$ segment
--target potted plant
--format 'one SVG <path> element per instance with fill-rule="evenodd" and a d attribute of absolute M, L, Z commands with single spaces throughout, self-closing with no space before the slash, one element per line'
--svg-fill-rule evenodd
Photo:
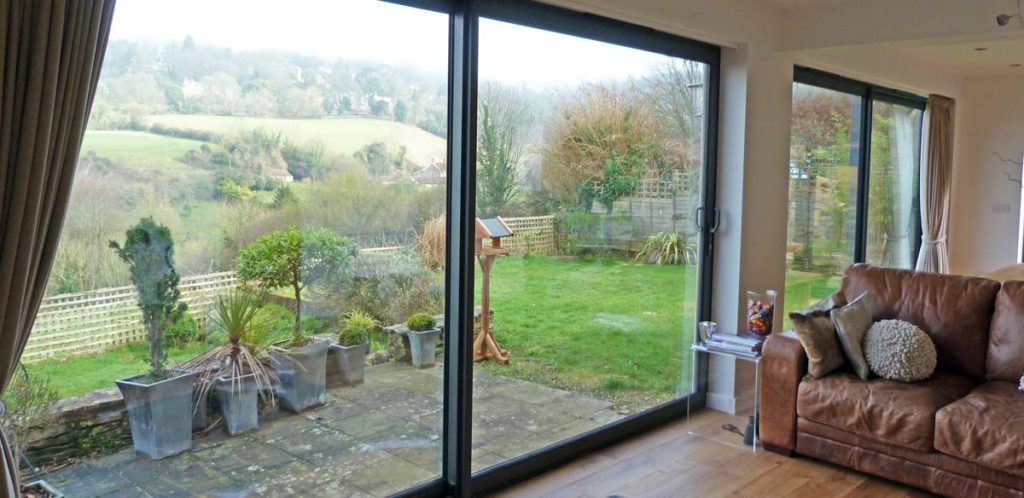
<path fill-rule="evenodd" d="M 237 273 L 244 282 L 251 282 L 268 291 L 284 287 L 291 287 L 295 300 L 295 321 L 291 339 L 274 353 L 272 357 L 279 380 L 277 394 L 283 409 L 299 413 L 311 407 L 323 404 L 326 399 L 326 357 L 330 342 L 313 339 L 302 331 L 302 289 L 323 280 L 335 280 L 346 275 L 357 252 L 357 247 L 348 239 L 325 229 L 300 230 L 291 228 L 262 236 L 240 252 Z"/>
<path fill-rule="evenodd" d="M 199 372 L 197 399 L 205 399 L 210 390 L 214 391 L 218 407 L 230 434 L 235 435 L 258 428 L 259 398 L 271 406 L 274 402 L 272 387 L 278 379 L 270 366 L 268 330 L 256 321 L 262 305 L 261 297 L 250 291 L 241 289 L 219 297 L 210 319 L 214 330 L 227 334 L 227 344 L 219 346 L 185 363 L 184 367 Z"/>
<path fill-rule="evenodd" d="M 146 330 L 150 353 L 150 369 L 147 373 L 116 381 L 125 401 L 135 450 L 153 459 L 159 459 L 185 451 L 191 447 L 191 416 L 193 385 L 197 373 L 165 368 L 166 356 L 164 337 L 165 329 L 185 312 L 185 305 L 180 302 L 179 277 L 174 268 L 173 255 L 173 240 L 167 227 L 155 223 L 152 218 L 143 218 L 139 223 L 127 230 L 123 246 L 111 240 L 110 245 L 129 267 L 132 282 L 138 292 L 138 302 Z"/>
<path fill-rule="evenodd" d="M 425 368 L 434 366 L 436 359 L 436 347 L 441 330 L 437 326 L 436 320 L 432 315 L 425 313 L 416 313 L 408 318 L 406 325 L 408 329 L 407 336 L 409 341 L 411 360 L 413 365 L 420 368 Z"/>
<path fill-rule="evenodd" d="M 370 316 L 357 310 L 349 314 L 344 326 L 337 337 L 336 343 L 330 346 L 328 365 L 332 385 L 339 385 L 346 386 L 358 384 L 364 382 L 365 358 L 369 350 L 370 336 L 378 328 L 378 322 Z"/>

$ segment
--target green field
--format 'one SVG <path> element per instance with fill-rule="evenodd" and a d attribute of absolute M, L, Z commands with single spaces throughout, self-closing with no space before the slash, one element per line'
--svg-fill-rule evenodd
<path fill-rule="evenodd" d="M 395 147 L 403 145 L 408 148 L 408 158 L 417 164 L 426 166 L 431 159 L 442 160 L 446 157 L 445 140 L 413 126 L 394 121 L 364 118 L 285 119 L 281 118 L 259 118 L 247 117 L 167 114 L 150 116 L 147 122 L 176 128 L 209 131 L 222 134 L 233 134 L 258 128 L 281 133 L 286 137 L 298 143 L 319 142 L 330 152 L 352 155 L 364 145 L 375 142 L 384 142 Z"/>
<path fill-rule="evenodd" d="M 195 171 L 195 169 L 179 160 L 189 151 L 197 149 L 205 142 L 187 139 L 163 136 L 145 132 L 131 131 L 88 131 L 85 135 L 81 151 L 81 156 L 93 151 L 98 156 L 124 163 L 134 169 L 141 171 L 184 172 Z"/>
<path fill-rule="evenodd" d="M 694 267 L 642 265 L 616 259 L 575 260 L 552 257 L 531 256 L 499 258 L 492 272 L 492 307 L 495 313 L 495 332 L 499 343 L 510 352 L 511 364 L 503 367 L 487 362 L 476 366 L 493 374 L 509 376 L 560 388 L 587 392 L 614 399 L 621 408 L 633 410 L 650 407 L 689 389 L 689 368 L 692 356 L 687 349 L 695 321 L 696 276 Z M 31 375 L 48 375 L 64 397 L 113 386 L 113 380 L 146 371 L 146 346 L 139 344 L 93 356 L 47 361 L 29 365 Z M 830 292 L 821 276 L 790 274 L 788 292 L 819 292 L 819 299 Z M 205 346 L 197 345 L 181 350 L 171 350 L 171 358 L 179 362 L 201 352 Z"/>

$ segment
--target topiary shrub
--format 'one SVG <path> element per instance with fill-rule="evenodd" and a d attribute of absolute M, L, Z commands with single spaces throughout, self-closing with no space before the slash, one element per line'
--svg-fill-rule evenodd
<path fill-rule="evenodd" d="M 431 315 L 427 313 L 416 313 L 408 318 L 406 325 L 410 330 L 420 332 L 435 329 L 437 324 L 436 319 Z"/>

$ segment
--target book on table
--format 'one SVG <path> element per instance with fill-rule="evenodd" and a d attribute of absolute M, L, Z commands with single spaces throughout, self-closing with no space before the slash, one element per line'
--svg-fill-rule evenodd
<path fill-rule="evenodd" d="M 711 350 L 715 350 L 727 352 L 732 352 L 750 355 L 755 355 L 759 353 L 761 348 L 761 341 L 752 340 L 750 338 L 735 336 L 720 336 L 716 335 L 706 341 L 704 346 Z"/>

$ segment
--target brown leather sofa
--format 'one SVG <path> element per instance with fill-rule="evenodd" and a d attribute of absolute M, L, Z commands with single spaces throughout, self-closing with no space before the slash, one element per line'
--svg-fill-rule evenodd
<path fill-rule="evenodd" d="M 862 381 L 851 371 L 838 371 L 819 379 L 806 378 L 807 359 L 801 344 L 791 332 L 770 336 L 763 348 L 761 398 L 761 437 L 766 448 L 777 453 L 806 455 L 952 497 L 1024 497 L 1024 392 L 1018 391 L 1018 380 L 1024 371 L 1024 282 L 998 282 L 981 278 L 952 276 L 856 265 L 847 270 L 836 298 L 840 305 L 868 290 L 875 320 L 896 318 L 916 324 L 931 336 L 938 352 L 938 366 L 932 378 L 916 383 L 903 383 L 877 378 Z"/>

